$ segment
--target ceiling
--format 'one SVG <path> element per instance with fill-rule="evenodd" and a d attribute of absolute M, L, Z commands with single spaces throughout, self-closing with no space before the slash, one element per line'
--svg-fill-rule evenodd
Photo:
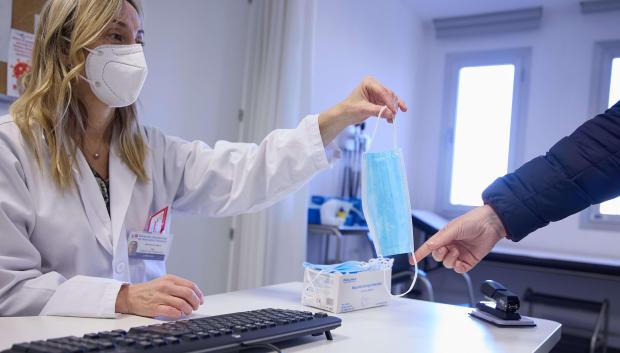
<path fill-rule="evenodd" d="M 461 16 L 518 9 L 536 6 L 550 7 L 571 6 L 578 6 L 579 0 L 401 0 L 413 9 L 416 15 L 423 19 L 429 19 L 445 17 Z"/>

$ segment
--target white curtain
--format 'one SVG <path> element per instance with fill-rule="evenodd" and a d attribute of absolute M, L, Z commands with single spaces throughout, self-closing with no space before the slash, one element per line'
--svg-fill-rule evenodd
<path fill-rule="evenodd" d="M 244 117 L 241 129 L 241 141 L 259 143 L 271 131 L 277 128 L 293 128 L 309 112 L 311 91 L 313 35 L 315 8 L 315 0 L 256 0 L 251 3 L 248 47 L 244 96 Z M 302 279 L 302 263 L 306 257 L 306 240 L 308 189 L 304 188 L 263 212 L 235 217 L 233 222 L 234 234 L 230 259 L 229 290 L 242 289 Z"/>

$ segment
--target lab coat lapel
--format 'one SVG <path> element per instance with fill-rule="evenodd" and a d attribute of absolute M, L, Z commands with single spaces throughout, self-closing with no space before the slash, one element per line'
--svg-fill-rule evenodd
<path fill-rule="evenodd" d="M 137 177 L 129 167 L 125 164 L 121 158 L 118 141 L 114 139 L 110 153 L 109 162 L 111 214 L 113 246 L 115 250 L 119 242 L 119 238 L 124 230 L 125 219 L 132 196 Z"/>
<path fill-rule="evenodd" d="M 111 227 L 110 218 L 107 212 L 107 209 L 99 187 L 87 161 L 82 152 L 78 149 L 76 155 L 77 163 L 77 167 L 73 167 L 74 176 L 84 209 L 96 238 L 106 251 L 113 255 L 112 243 L 110 235 L 111 231 Z"/>

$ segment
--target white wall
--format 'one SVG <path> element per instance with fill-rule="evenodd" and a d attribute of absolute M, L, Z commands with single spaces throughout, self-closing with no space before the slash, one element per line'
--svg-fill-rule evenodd
<path fill-rule="evenodd" d="M 313 69 L 312 109 L 317 113 L 325 110 L 347 97 L 366 75 L 371 75 L 389 87 L 413 108 L 419 103 L 414 88 L 414 81 L 422 67 L 417 61 L 416 54 L 418 38 L 421 33 L 420 23 L 408 6 L 401 0 L 374 1 L 370 0 L 357 1 L 353 0 L 327 1 L 317 1 L 317 19 L 315 35 L 315 53 Z M 341 165 L 336 165 L 330 170 L 323 172 L 310 183 L 310 194 L 338 195 Z M 412 139 L 408 138 L 413 128 L 414 113 L 400 113 L 398 127 L 400 141 L 410 174 L 414 171 L 411 159 L 413 148 Z M 392 128 L 384 123 L 380 127 L 375 145 L 377 149 L 390 148 Z M 367 134 L 376 122 L 374 119 L 367 122 Z"/>
<path fill-rule="evenodd" d="M 189 139 L 200 139 L 212 145 L 219 139 L 238 140 L 237 114 L 240 107 L 246 49 L 248 6 L 247 0 L 184 0 L 181 6 L 177 1 L 159 0 L 143 1 L 145 8 L 146 54 L 149 67 L 149 75 L 141 99 L 143 109 L 142 122 L 162 129 L 165 133 Z M 206 294 L 226 291 L 229 246 L 228 234 L 231 223 L 230 218 L 212 219 L 199 216 L 175 214 L 172 231 L 175 236 L 168 265 L 168 272 L 188 278 L 198 283 Z"/>
<path fill-rule="evenodd" d="M 439 163 L 447 154 L 440 150 L 440 123 L 443 111 L 445 58 L 447 53 L 504 48 L 529 47 L 533 49 L 530 85 L 523 143 L 518 154 L 524 157 L 519 164 L 545 152 L 561 138 L 569 134 L 578 126 L 591 117 L 589 111 L 593 50 L 595 41 L 620 38 L 620 24 L 617 13 L 581 15 L 577 2 L 565 1 L 545 6 L 542 29 L 518 33 L 451 39 L 436 40 L 429 21 L 424 24 L 425 37 L 424 74 L 418 84 L 425 89 L 414 99 L 421 109 L 420 114 L 415 117 L 413 158 L 424 167 L 417 170 L 412 177 L 415 207 L 433 210 L 437 208 L 437 192 L 439 176 Z M 579 229 L 579 217 L 575 215 L 535 232 L 517 245 L 507 240 L 502 246 L 515 247 L 526 251 L 532 249 L 553 251 L 558 254 L 572 255 L 587 255 L 617 259 L 620 249 L 620 234 L 613 232 Z M 592 247 L 582 246 L 586 240 L 598 246 Z"/>

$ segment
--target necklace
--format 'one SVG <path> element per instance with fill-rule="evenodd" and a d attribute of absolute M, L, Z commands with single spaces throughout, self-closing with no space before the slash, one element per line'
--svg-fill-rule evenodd
<path fill-rule="evenodd" d="M 103 141 L 101 141 L 98 146 L 95 152 L 94 153 L 90 152 L 92 153 L 92 158 L 95 160 L 99 160 L 101 156 L 100 153 L 101 148 L 103 144 Z"/>

